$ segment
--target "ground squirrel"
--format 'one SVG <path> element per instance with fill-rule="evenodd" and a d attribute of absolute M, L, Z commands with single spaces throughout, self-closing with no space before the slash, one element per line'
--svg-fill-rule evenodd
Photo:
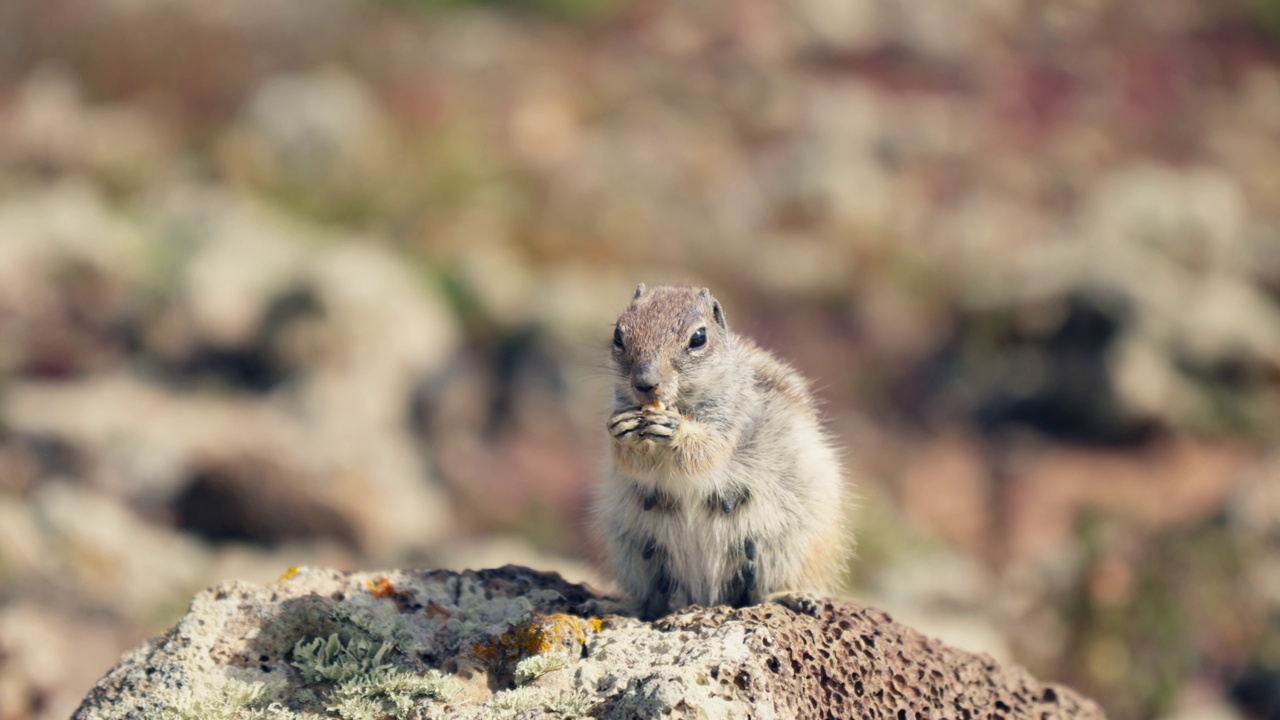
<path fill-rule="evenodd" d="M 792 368 L 749 340 L 729 331 L 722 308 L 707 289 L 640 285 L 615 326 L 611 359 L 616 374 L 615 409 L 607 424 L 612 440 L 607 475 L 600 488 L 597 516 L 612 571 L 642 617 L 653 618 L 692 604 L 745 606 L 773 598 L 805 606 L 811 595 L 833 591 L 848 556 L 850 538 L 846 530 L 842 467 L 836 450 L 822 428 L 805 380 Z"/>

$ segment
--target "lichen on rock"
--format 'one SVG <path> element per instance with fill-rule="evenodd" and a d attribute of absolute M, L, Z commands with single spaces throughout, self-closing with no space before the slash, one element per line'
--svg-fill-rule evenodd
<path fill-rule="evenodd" d="M 1102 718 L 1097 705 L 1066 688 L 1038 681 L 1022 669 L 945 646 L 893 621 L 881 612 L 846 603 L 828 602 L 815 618 L 770 603 L 742 609 L 692 607 L 651 624 L 618 615 L 592 616 L 603 598 L 556 575 L 510 566 L 498 569 L 460 572 L 411 570 L 374 574 L 303 568 L 263 587 L 232 582 L 197 594 L 188 613 L 173 629 L 125 656 L 87 696 L 72 720 L 131 718 L 266 720 L 319 716 L 359 720 L 379 718 L 696 717 L 747 718 L 884 717 Z"/>

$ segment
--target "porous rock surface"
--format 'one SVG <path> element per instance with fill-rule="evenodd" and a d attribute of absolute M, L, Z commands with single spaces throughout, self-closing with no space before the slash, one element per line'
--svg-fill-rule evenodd
<path fill-rule="evenodd" d="M 618 615 L 593 616 L 608 603 L 589 589 L 548 574 L 510 565 L 500 569 L 460 572 L 428 570 L 357 573 L 303 568 L 265 587 L 233 582 L 197 594 L 187 615 L 171 630 L 127 654 L 89 693 L 72 720 L 119 718 L 288 718 L 318 715 L 349 718 L 522 718 L 590 716 L 600 718 L 965 718 L 1104 718 L 1099 706 L 1065 687 L 1039 681 L 1023 669 L 946 646 L 896 622 L 882 612 L 845 602 L 827 602 L 815 618 L 771 603 L 743 609 L 693 607 L 650 624 Z"/>

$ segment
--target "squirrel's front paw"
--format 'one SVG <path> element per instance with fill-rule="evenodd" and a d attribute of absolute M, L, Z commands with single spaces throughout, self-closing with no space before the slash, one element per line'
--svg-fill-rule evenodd
<path fill-rule="evenodd" d="M 614 438 L 621 439 L 631 435 L 645 423 L 644 413 L 638 408 L 617 413 L 611 417 L 608 423 L 608 430 Z"/>
<path fill-rule="evenodd" d="M 617 413 L 610 418 L 608 425 L 609 432 L 616 439 L 621 440 L 629 438 L 638 440 L 645 439 L 656 441 L 669 441 L 680 426 L 681 418 L 678 413 L 670 410 L 657 411 L 653 410 L 632 409 Z"/>
<path fill-rule="evenodd" d="M 678 412 L 669 409 L 658 411 L 648 410 L 643 413 L 644 423 L 638 428 L 637 432 L 642 438 L 658 441 L 670 441 L 680 426 L 682 419 Z"/>

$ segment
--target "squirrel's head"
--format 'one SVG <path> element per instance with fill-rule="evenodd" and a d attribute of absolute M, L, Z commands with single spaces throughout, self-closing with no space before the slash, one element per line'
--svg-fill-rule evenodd
<path fill-rule="evenodd" d="M 706 288 L 659 286 L 647 288 L 642 284 L 637 288 L 630 305 L 618 318 L 613 337 L 612 360 L 618 373 L 617 397 L 620 403 L 640 405 L 658 401 L 670 406 L 686 406 L 698 403 L 702 395 L 713 392 L 722 373 L 729 337 L 725 316 L 719 303 Z"/>

